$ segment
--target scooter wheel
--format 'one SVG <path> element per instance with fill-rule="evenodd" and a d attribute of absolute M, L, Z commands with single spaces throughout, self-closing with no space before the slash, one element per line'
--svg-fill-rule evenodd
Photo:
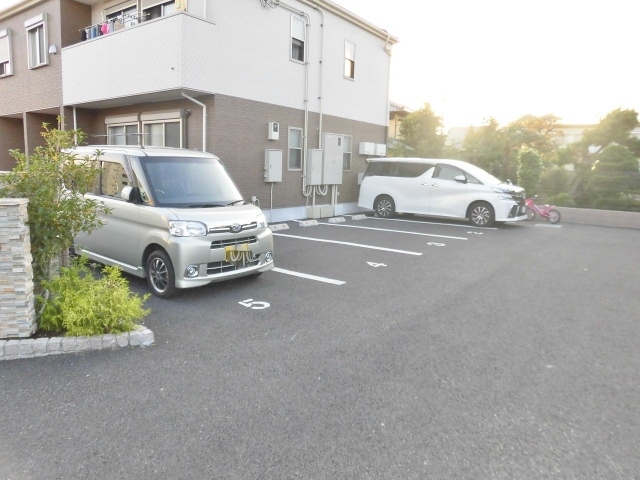
<path fill-rule="evenodd" d="M 551 224 L 555 224 L 559 222 L 561 218 L 560 214 L 557 210 L 553 209 L 549 211 L 549 214 L 548 219 Z"/>

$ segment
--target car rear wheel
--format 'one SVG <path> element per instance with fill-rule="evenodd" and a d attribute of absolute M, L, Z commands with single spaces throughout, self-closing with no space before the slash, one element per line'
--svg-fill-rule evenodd
<path fill-rule="evenodd" d="M 387 218 L 392 217 L 395 213 L 395 206 L 394 202 L 392 198 L 386 195 L 382 195 L 375 200 L 374 207 L 374 211 L 376 216 L 383 218 Z"/>
<path fill-rule="evenodd" d="M 173 266 L 171 261 L 167 254 L 162 250 L 156 250 L 148 256 L 146 267 L 147 269 L 147 282 L 154 295 L 163 298 L 169 298 L 175 295 L 177 291 L 175 284 L 175 276 Z"/>
<path fill-rule="evenodd" d="M 485 227 L 492 226 L 495 221 L 495 215 L 493 209 L 491 205 L 485 202 L 477 202 L 479 203 L 472 204 L 469 210 L 469 219 L 473 225 L 481 227 Z"/>

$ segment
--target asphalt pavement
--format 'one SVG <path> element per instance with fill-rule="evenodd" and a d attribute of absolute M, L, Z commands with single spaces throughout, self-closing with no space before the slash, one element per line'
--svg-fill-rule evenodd
<path fill-rule="evenodd" d="M 347 216 L 345 222 L 304 227 L 288 221 L 289 229 L 276 232 L 276 272 L 186 291 L 173 300 L 149 299 L 152 314 L 143 322 L 155 335 L 155 345 L 0 362 L 0 480 L 73 479 L 546 479 L 640 479 L 640 358 L 639 231 L 570 224 L 522 223 L 486 229 L 407 216 L 392 220 L 370 218 L 355 220 Z M 143 281 L 129 278 L 134 291 L 147 292 Z"/>

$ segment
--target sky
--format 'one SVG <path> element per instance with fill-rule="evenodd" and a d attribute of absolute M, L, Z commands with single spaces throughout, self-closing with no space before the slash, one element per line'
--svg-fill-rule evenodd
<path fill-rule="evenodd" d="M 412 109 L 419 109 L 427 102 L 447 127 L 481 126 L 491 116 L 504 126 L 526 114 L 540 116 L 550 114 L 558 116 L 561 123 L 595 124 L 616 108 L 640 110 L 640 0 L 332 0 L 338 4 L 401 40 L 392 48 L 390 100 Z M 0 9 L 9 6 L 18 0 L 0 0 Z"/>
<path fill-rule="evenodd" d="M 482 125 L 491 116 L 504 126 L 526 114 L 539 116 L 550 114 L 558 116 L 561 123 L 595 124 L 616 108 L 640 110 L 640 0 L 332 0 L 341 6 L 399 38 L 392 52 L 390 100 L 416 110 L 427 102 L 448 128 Z"/>

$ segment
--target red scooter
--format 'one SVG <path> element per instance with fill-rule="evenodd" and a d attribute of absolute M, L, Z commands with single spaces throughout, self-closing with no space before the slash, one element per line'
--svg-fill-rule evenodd
<path fill-rule="evenodd" d="M 533 221 L 536 217 L 536 215 L 546 218 L 551 224 L 555 224 L 559 222 L 561 217 L 560 213 L 556 210 L 554 205 L 546 205 L 540 206 L 535 204 L 534 198 L 527 198 L 526 201 L 526 220 Z M 537 196 L 533 197 L 537 199 Z"/>

